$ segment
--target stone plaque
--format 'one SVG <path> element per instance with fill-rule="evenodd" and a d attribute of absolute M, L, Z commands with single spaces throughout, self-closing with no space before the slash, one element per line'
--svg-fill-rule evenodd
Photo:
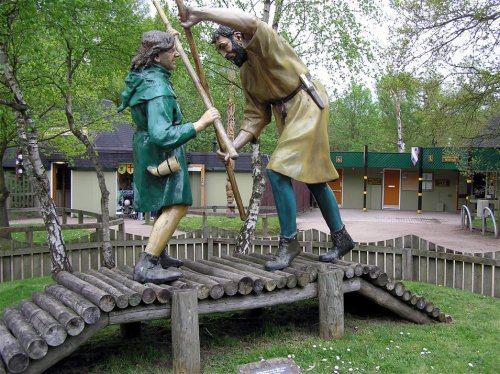
<path fill-rule="evenodd" d="M 237 374 L 300 374 L 301 372 L 299 368 L 292 359 L 286 358 L 275 358 L 273 359 L 265 360 L 258 362 L 251 363 L 239 366 L 238 369 Z"/>

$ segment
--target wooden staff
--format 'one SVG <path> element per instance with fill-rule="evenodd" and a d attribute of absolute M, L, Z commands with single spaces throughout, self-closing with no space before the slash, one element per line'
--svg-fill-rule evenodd
<path fill-rule="evenodd" d="M 175 47 L 179 54 L 185 66 L 187 71 L 203 101 L 206 108 L 208 109 L 213 107 L 212 101 L 209 95 L 208 85 L 202 69 L 200 58 L 195 44 L 193 36 L 189 28 L 185 28 L 193 58 L 198 71 L 198 75 L 194 70 L 183 48 L 176 31 L 171 25 L 166 16 L 158 0 L 152 0 L 152 1 L 167 29 L 167 31 L 175 36 Z M 214 126 L 217 140 L 220 148 L 228 153 L 231 159 L 236 159 L 238 155 L 231 142 L 224 130 L 221 119 L 214 120 Z M 229 159 L 225 163 L 226 170 L 234 195 L 241 221 L 246 221 L 247 216 L 236 181 L 234 170 Z M 181 17 L 186 15 L 186 8 L 182 1 L 176 1 Z"/>

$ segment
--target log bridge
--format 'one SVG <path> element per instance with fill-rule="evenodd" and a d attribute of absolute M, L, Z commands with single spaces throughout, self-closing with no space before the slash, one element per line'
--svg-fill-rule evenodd
<path fill-rule="evenodd" d="M 93 270 L 83 273 L 60 272 L 54 276 L 56 283 L 47 285 L 44 291 L 33 293 L 31 300 L 24 300 L 16 306 L 5 309 L 0 325 L 0 373 L 41 373 L 71 353 L 101 329 L 109 325 L 119 324 L 125 336 L 142 321 L 170 318 L 172 323 L 173 368 L 176 373 L 197 373 L 201 372 L 198 316 L 212 313 L 245 310 L 289 303 L 314 298 L 319 299 L 319 335 L 325 339 L 341 338 L 344 334 L 344 293 L 357 292 L 401 317 L 418 324 L 426 324 L 434 321 L 451 322 L 451 317 L 443 313 L 431 302 L 409 291 L 401 282 L 392 280 L 377 266 L 344 261 L 321 263 L 316 255 L 302 251 L 290 267 L 278 271 L 270 272 L 263 270 L 263 263 L 269 259 L 270 255 L 256 253 L 217 257 L 199 261 L 184 260 L 183 279 L 167 284 L 141 284 L 132 280 L 133 269 L 129 267 Z"/>

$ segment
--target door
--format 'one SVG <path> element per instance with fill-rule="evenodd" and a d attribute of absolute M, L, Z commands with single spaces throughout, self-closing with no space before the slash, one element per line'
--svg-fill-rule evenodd
<path fill-rule="evenodd" d="M 61 207 L 71 208 L 71 171 L 66 163 L 52 163 L 52 197 L 56 206 Z"/>
<path fill-rule="evenodd" d="M 343 186 L 343 169 L 337 169 L 338 175 L 339 173 L 339 177 L 337 180 L 329 182 L 328 183 L 330 187 L 333 191 L 339 207 L 342 207 Z"/>
<path fill-rule="evenodd" d="M 401 169 L 384 169 L 384 184 L 383 195 L 383 208 L 392 209 L 400 209 L 400 191 Z"/>

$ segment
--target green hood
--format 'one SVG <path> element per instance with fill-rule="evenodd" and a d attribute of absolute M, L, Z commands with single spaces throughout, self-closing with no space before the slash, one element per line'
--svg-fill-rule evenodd
<path fill-rule="evenodd" d="M 122 93 L 122 102 L 118 108 L 118 112 L 122 112 L 125 108 L 133 106 L 160 96 L 164 96 L 166 95 L 176 97 L 171 87 L 170 78 L 171 72 L 158 65 L 152 65 L 151 67 L 144 69 L 130 71 L 125 80 L 126 88 Z"/>

